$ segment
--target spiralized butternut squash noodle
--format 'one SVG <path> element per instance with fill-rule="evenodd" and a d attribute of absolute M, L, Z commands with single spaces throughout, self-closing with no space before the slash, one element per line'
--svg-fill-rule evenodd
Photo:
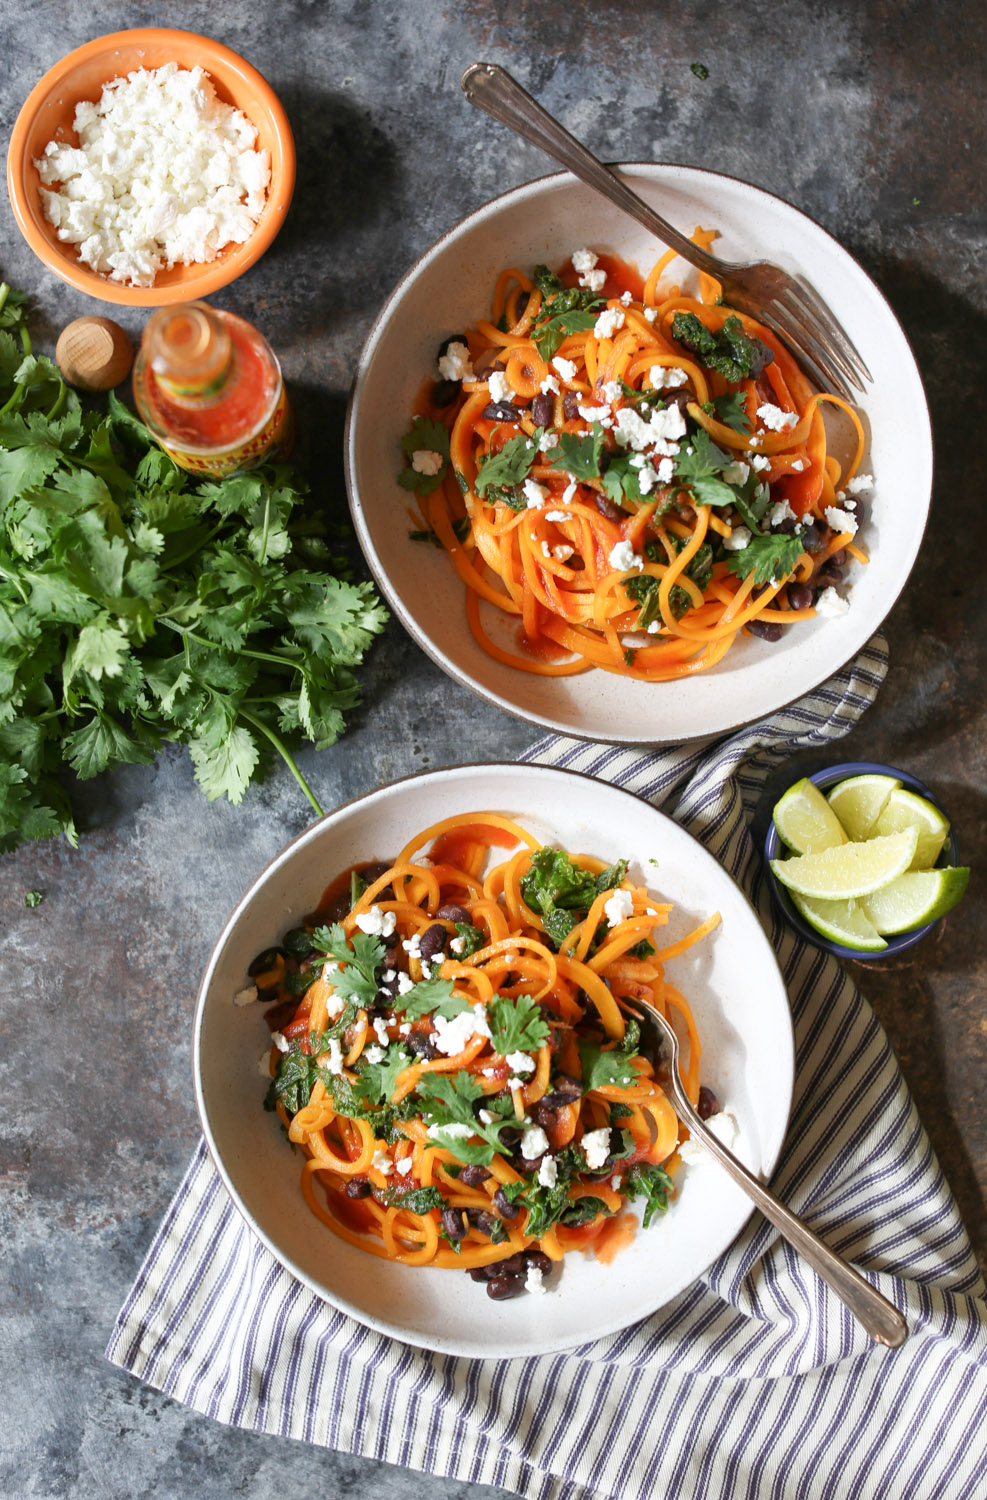
<path fill-rule="evenodd" d="M 579 249 L 563 270 L 506 268 L 496 280 L 489 316 L 439 346 L 438 379 L 430 384 L 405 439 L 400 483 L 418 497 L 413 537 L 443 546 L 465 587 L 468 628 L 489 656 L 532 674 L 571 675 L 594 667 L 642 681 L 674 680 L 715 666 L 743 632 L 774 642 L 794 623 L 847 611 L 849 600 L 841 590 L 848 558 L 868 561 L 854 538 L 870 476 L 857 476 L 866 441 L 859 415 L 840 398 L 814 391 L 771 330 L 720 302 L 720 284 L 702 275 L 697 296 L 664 279 L 675 254 L 667 252 L 644 278 L 618 259 Z M 822 406 L 841 408 L 855 432 L 845 467 L 829 449 Z M 707 247 L 716 236 L 698 228 L 692 239 Z"/>
<path fill-rule="evenodd" d="M 627 1006 L 644 999 L 675 1021 L 684 1041 L 683 1081 L 692 1101 L 699 1101 L 700 1042 L 687 1000 L 665 979 L 664 964 L 713 931 L 718 913 L 672 943 L 661 938 L 672 908 L 627 877 L 627 866 L 542 845 L 521 826 L 496 812 L 458 814 L 422 831 L 390 863 L 355 867 L 330 886 L 318 913 L 255 959 L 250 972 L 273 1032 L 268 1102 L 303 1155 L 300 1189 L 312 1213 L 338 1237 L 374 1255 L 406 1264 L 466 1270 L 496 1298 L 541 1288 L 542 1278 L 571 1249 L 591 1249 L 605 1261 L 631 1239 L 638 1219 L 624 1208 L 640 1198 L 645 1225 L 668 1205 L 683 1131 L 661 1085 L 662 1064 L 641 1054 L 638 1024 L 628 1019 Z"/>

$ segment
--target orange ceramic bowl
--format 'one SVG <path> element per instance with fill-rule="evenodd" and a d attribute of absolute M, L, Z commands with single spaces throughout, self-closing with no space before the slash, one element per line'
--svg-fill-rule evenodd
<path fill-rule="evenodd" d="M 27 242 L 49 269 L 80 291 L 103 301 L 134 306 L 155 307 L 207 296 L 235 279 L 256 262 L 272 242 L 281 227 L 291 199 L 295 176 L 295 150 L 291 129 L 282 105 L 264 78 L 237 54 L 207 37 L 180 30 L 143 28 L 117 32 L 94 40 L 69 53 L 44 75 L 25 101 L 12 131 L 7 164 L 8 187 L 14 214 Z M 139 68 L 154 69 L 171 61 L 186 69 L 199 65 L 208 73 L 221 100 L 241 110 L 258 129 L 258 145 L 271 153 L 271 178 L 266 205 L 251 236 L 245 242 L 228 246 L 216 260 L 159 271 L 153 287 L 134 287 L 110 281 L 80 261 L 75 245 L 60 241 L 44 214 L 35 162 L 50 140 L 77 142 L 72 126 L 78 102 L 98 99 L 105 83 Z"/>

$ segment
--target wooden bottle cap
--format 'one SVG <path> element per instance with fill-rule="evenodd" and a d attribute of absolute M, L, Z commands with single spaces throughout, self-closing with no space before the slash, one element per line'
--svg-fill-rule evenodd
<path fill-rule="evenodd" d="M 65 379 L 69 384 L 89 390 L 108 390 L 123 382 L 130 370 L 134 354 L 127 332 L 113 321 L 101 316 L 84 316 L 73 321 L 62 330 L 56 345 L 56 361 Z"/>

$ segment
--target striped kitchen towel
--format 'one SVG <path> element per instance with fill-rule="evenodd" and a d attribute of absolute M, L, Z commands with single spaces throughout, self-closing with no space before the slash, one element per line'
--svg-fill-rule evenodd
<path fill-rule="evenodd" d="M 873 699 L 887 669 L 886 643 L 876 637 L 855 662 L 796 705 L 715 745 L 640 752 L 546 737 L 525 758 L 606 778 L 664 808 L 701 840 L 752 895 L 777 950 L 792 1001 L 797 1049 L 795 1096 L 789 1134 L 773 1183 L 777 1192 L 906 1312 L 912 1335 L 897 1352 L 872 1346 L 838 1301 L 758 1215 L 703 1279 L 640 1325 L 571 1351 L 516 1361 L 471 1361 L 423 1352 L 380 1336 L 322 1302 L 290 1277 L 245 1227 L 200 1145 L 119 1317 L 107 1352 L 110 1359 L 194 1409 L 224 1421 L 547 1500 L 610 1495 L 625 1500 L 688 1496 L 690 1500 L 973 1500 L 987 1495 L 983 1432 L 987 1406 L 987 1304 L 982 1280 L 951 1196 L 881 1028 L 839 963 L 783 930 L 768 903 L 748 822 L 766 775 L 795 748 L 822 747 L 846 733 Z"/>

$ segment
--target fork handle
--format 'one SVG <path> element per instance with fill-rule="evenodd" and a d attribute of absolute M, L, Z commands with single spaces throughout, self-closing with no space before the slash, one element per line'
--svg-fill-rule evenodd
<path fill-rule="evenodd" d="M 672 1081 L 676 1112 L 684 1120 L 693 1136 L 698 1138 L 780 1233 L 809 1263 L 844 1303 L 876 1342 L 897 1348 L 908 1335 L 907 1323 L 896 1307 L 784 1205 L 741 1163 L 702 1121 L 683 1092 Z"/>
<path fill-rule="evenodd" d="M 598 191 L 699 270 L 714 277 L 721 277 L 728 268 L 724 262 L 702 250 L 655 212 L 634 192 L 585 148 L 500 66 L 477 62 L 468 67 L 461 80 L 463 92 L 470 103 L 528 140 L 592 188 Z"/>

